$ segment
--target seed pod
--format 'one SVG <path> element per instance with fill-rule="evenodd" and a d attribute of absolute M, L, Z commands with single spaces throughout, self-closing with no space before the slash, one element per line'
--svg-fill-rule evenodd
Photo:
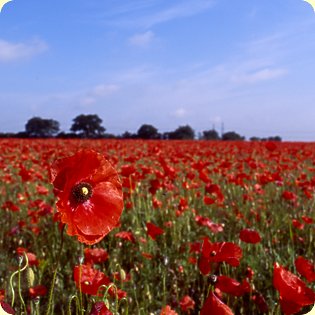
<path fill-rule="evenodd" d="M 31 287 L 34 285 L 35 276 L 34 272 L 32 268 L 27 268 L 27 278 L 28 286 Z"/>
<path fill-rule="evenodd" d="M 126 271 L 125 273 L 124 269 L 121 268 L 120 271 L 120 277 L 121 281 L 124 281 L 126 278 Z"/>

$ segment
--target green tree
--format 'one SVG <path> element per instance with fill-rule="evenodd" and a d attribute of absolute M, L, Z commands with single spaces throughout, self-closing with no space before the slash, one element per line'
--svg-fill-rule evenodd
<path fill-rule="evenodd" d="M 281 142 L 282 140 L 283 139 L 279 136 L 271 136 L 273 137 L 268 137 L 268 141 L 274 141 Z"/>
<path fill-rule="evenodd" d="M 151 125 L 147 124 L 143 124 L 138 130 L 137 133 L 137 137 L 143 139 L 158 139 L 160 138 L 160 134 L 158 133 L 158 129 Z"/>
<path fill-rule="evenodd" d="M 76 133 L 80 136 L 86 138 L 96 138 L 101 137 L 103 136 L 106 129 L 100 124 L 102 124 L 102 120 L 98 115 L 94 114 L 94 115 L 90 114 L 86 115 L 83 114 L 79 115 L 73 119 L 73 123 L 70 130 Z"/>
<path fill-rule="evenodd" d="M 123 139 L 134 139 L 138 136 L 137 135 L 132 133 L 128 131 L 125 131 L 120 137 Z"/>
<path fill-rule="evenodd" d="M 203 131 L 203 134 L 202 139 L 207 140 L 219 140 L 220 138 L 219 134 L 218 133 L 215 129 L 211 129 L 213 130 L 207 130 Z"/>
<path fill-rule="evenodd" d="M 224 133 L 222 136 L 222 140 L 237 141 L 245 140 L 245 137 L 241 136 L 237 133 L 233 131 L 231 131 Z"/>
<path fill-rule="evenodd" d="M 252 136 L 252 138 L 251 136 L 249 140 L 252 141 L 261 141 L 261 138 L 254 136 Z"/>
<path fill-rule="evenodd" d="M 58 121 L 51 119 L 45 119 L 38 117 L 34 117 L 30 119 L 26 122 L 25 129 L 26 136 L 31 137 L 52 137 L 59 132 L 60 126 Z"/>
<path fill-rule="evenodd" d="M 175 131 L 168 133 L 168 138 L 170 139 L 187 140 L 191 140 L 195 138 L 195 131 L 188 125 L 184 125 L 186 126 L 179 126 Z"/>

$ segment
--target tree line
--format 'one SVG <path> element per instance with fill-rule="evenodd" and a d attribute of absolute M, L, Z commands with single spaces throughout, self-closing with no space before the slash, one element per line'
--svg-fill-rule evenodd
<path fill-rule="evenodd" d="M 229 131 L 224 133 L 220 136 L 218 132 L 213 128 L 208 130 L 205 130 L 197 135 L 192 127 L 188 125 L 180 126 L 173 131 L 160 133 L 157 128 L 150 124 L 142 124 L 135 134 L 127 131 L 120 135 L 117 135 L 106 133 L 106 129 L 102 125 L 102 120 L 97 114 L 80 114 L 74 118 L 69 132 L 60 131 L 60 126 L 59 122 L 53 119 L 46 119 L 39 117 L 33 117 L 26 122 L 25 126 L 25 130 L 17 133 L 0 133 L 0 137 L 33 138 L 77 138 L 100 139 L 112 138 L 125 139 L 141 139 L 152 140 L 156 139 L 175 140 L 191 140 L 195 139 L 206 140 L 245 140 L 245 137 L 234 131 Z M 266 138 L 252 137 L 248 140 L 255 141 L 282 141 L 280 136 Z"/>

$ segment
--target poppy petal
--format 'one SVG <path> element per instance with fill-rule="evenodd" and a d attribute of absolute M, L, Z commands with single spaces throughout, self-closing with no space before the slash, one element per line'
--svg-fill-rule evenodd
<path fill-rule="evenodd" d="M 73 221 L 81 232 L 88 235 L 101 235 L 106 234 L 113 229 L 116 225 L 122 212 L 123 202 L 121 193 L 109 182 L 102 182 L 93 188 L 93 195 L 89 200 L 78 206 L 73 217 Z"/>
<path fill-rule="evenodd" d="M 200 315 L 207 315 L 211 314 L 222 315 L 234 315 L 231 309 L 225 304 L 212 292 L 211 291 L 203 306 L 201 310 Z"/>

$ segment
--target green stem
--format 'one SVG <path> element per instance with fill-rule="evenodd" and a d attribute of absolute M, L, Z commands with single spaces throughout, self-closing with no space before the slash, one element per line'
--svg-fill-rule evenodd
<path fill-rule="evenodd" d="M 25 314 L 27 314 L 26 308 L 24 300 L 22 296 L 21 287 L 21 271 L 20 266 L 19 264 L 18 273 L 18 292 L 21 303 Z"/>
<path fill-rule="evenodd" d="M 119 301 L 119 306 L 118 307 L 120 308 L 123 301 L 126 305 L 126 308 L 125 315 L 128 315 L 129 309 L 129 307 L 128 302 L 126 298 L 122 298 L 120 302 Z"/>
<path fill-rule="evenodd" d="M 75 300 L 76 314 L 78 314 L 78 310 L 80 307 L 80 302 L 78 301 L 78 297 L 75 295 L 71 296 L 71 297 L 68 304 L 68 315 L 71 315 L 72 314 L 71 307 L 72 301 Z"/>
<path fill-rule="evenodd" d="M 59 264 L 62 250 L 63 246 L 64 237 L 63 231 L 64 233 L 64 227 L 66 226 L 63 226 L 61 232 L 61 242 L 57 258 L 53 276 L 50 289 L 49 296 L 48 306 L 46 311 L 46 315 L 50 315 L 51 313 L 53 296 L 54 288 L 56 280 L 57 271 Z"/>
<path fill-rule="evenodd" d="M 81 284 L 82 272 L 82 265 L 80 262 L 79 277 L 79 299 L 80 311 L 82 315 L 83 313 L 83 297 Z"/>
<path fill-rule="evenodd" d="M 40 301 L 39 297 L 37 297 L 34 302 L 35 306 L 35 315 L 40 315 L 39 306 Z"/>
<path fill-rule="evenodd" d="M 18 279 L 18 285 L 19 295 L 21 299 L 22 303 L 24 306 L 25 307 L 24 301 L 22 297 L 21 298 L 20 285 L 20 273 L 26 269 L 28 265 L 28 258 L 26 254 L 25 252 L 24 255 L 26 262 L 25 266 L 21 269 L 20 267 L 21 261 L 19 264 L 18 270 L 13 273 L 10 278 L 10 286 L 12 294 L 12 299 L 11 306 L 13 309 L 15 297 L 15 294 L 13 286 L 13 279 L 16 274 L 18 274 L 19 278 Z"/>
<path fill-rule="evenodd" d="M 79 273 L 79 306 L 79 310 L 81 314 L 82 315 L 84 314 L 83 301 L 83 297 L 81 284 L 82 272 L 82 265 L 84 258 L 83 247 L 81 243 L 80 250 L 80 255 L 79 262 L 80 266 Z"/>

